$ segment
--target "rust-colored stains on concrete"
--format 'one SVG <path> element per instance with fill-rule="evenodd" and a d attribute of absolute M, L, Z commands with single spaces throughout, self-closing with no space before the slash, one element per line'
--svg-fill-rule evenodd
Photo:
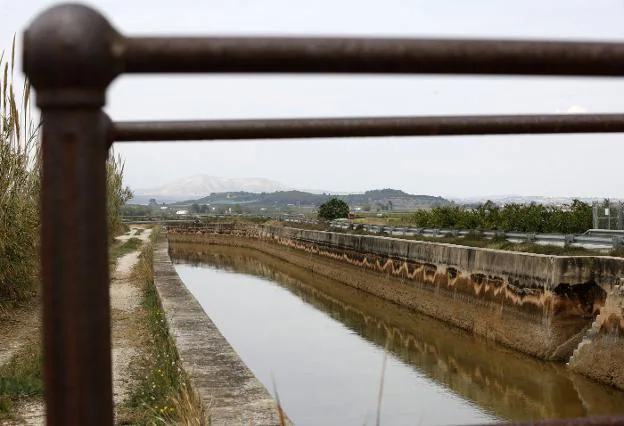
<path fill-rule="evenodd" d="M 172 256 L 192 264 L 205 262 L 233 267 L 235 271 L 270 278 L 301 297 L 321 311 L 336 314 L 350 328 L 382 347 L 387 346 L 390 351 L 408 364 L 413 364 L 423 373 L 446 385 L 459 395 L 487 407 L 496 415 L 507 419 L 526 418 L 568 418 L 621 413 L 622 398 L 620 393 L 577 375 L 566 374 L 564 365 L 519 356 L 514 352 L 498 346 L 484 344 L 480 339 L 472 339 L 469 334 L 441 322 L 426 318 L 392 303 L 381 303 L 379 298 L 338 283 L 333 279 L 316 275 L 311 280 L 309 271 L 299 266 L 300 259 L 309 256 L 304 252 L 291 252 L 291 263 L 255 249 L 198 243 L 171 243 L 170 250 Z"/>
<path fill-rule="evenodd" d="M 206 408 L 212 425 L 268 425 L 272 426 L 280 424 L 277 404 L 270 394 L 239 357 L 177 275 L 168 254 L 168 241 L 164 239 L 158 242 L 154 256 L 154 270 L 155 284 L 166 316 L 169 329 L 177 347 L 184 369 L 188 373 Z"/>
<path fill-rule="evenodd" d="M 202 235 L 174 234 L 170 237 L 178 241 L 210 243 L 255 248 L 351 286 L 442 320 L 528 354 L 548 360 L 567 361 L 575 353 L 572 365 L 576 371 L 598 370 L 593 364 L 603 364 L 606 372 L 592 376 L 599 380 L 624 388 L 624 363 L 609 360 L 624 359 L 623 323 L 624 316 L 615 288 L 621 289 L 624 282 L 624 260 L 618 258 L 554 256 L 467 247 L 448 244 L 403 240 L 395 238 L 346 234 L 281 227 L 251 226 L 220 233 L 206 233 Z M 315 254 L 301 257 L 295 253 Z"/>
<path fill-rule="evenodd" d="M 613 285 L 607 296 L 605 303 L 583 340 L 574 352 L 569 364 L 572 369 L 601 382 L 610 384 L 624 390 L 624 284 Z"/>

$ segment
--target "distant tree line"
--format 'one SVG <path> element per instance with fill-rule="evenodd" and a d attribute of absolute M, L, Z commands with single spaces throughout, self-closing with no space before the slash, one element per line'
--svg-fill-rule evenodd
<path fill-rule="evenodd" d="M 493 230 L 542 233 L 582 233 L 592 227 L 592 205 L 575 200 L 569 205 L 559 207 L 533 203 L 526 205 L 514 203 L 506 204 L 502 207 L 490 201 L 471 208 L 456 206 L 446 206 L 438 207 L 428 210 L 420 210 L 409 216 L 406 221 L 418 227 L 485 230 Z"/>

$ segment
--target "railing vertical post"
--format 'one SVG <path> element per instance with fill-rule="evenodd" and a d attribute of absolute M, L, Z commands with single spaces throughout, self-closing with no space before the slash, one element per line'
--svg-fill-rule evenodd
<path fill-rule="evenodd" d="M 109 121 L 102 111 L 108 86 L 118 73 L 120 61 L 118 47 L 123 40 L 101 15 L 86 7 L 77 5 L 62 5 L 51 8 L 35 19 L 24 35 L 24 71 L 35 89 L 43 123 L 42 136 L 41 236 L 43 315 L 44 383 L 47 425 L 113 425 L 113 416 L 107 215 L 106 210 L 106 160 L 110 134 Z"/>

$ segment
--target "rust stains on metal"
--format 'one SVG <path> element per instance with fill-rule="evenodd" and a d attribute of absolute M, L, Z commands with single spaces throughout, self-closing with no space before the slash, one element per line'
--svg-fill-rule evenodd
<path fill-rule="evenodd" d="M 108 144 L 106 130 L 110 125 L 101 110 L 104 104 L 107 86 L 119 72 L 121 64 L 111 52 L 112 42 L 120 36 L 99 13 L 87 7 L 73 4 L 53 7 L 37 17 L 24 34 L 24 70 L 36 91 L 37 103 L 42 113 L 41 259 L 42 269 L 44 372 L 44 391 L 46 407 L 46 424 L 51 425 L 112 425 L 113 419 L 107 218 L 106 207 L 106 161 Z"/>
<path fill-rule="evenodd" d="M 374 73 L 396 74 L 401 73 L 541 75 L 624 76 L 624 43 L 493 40 L 325 38 L 246 38 L 240 37 L 172 38 L 128 38 L 125 55 L 126 73 Z"/>
<path fill-rule="evenodd" d="M 36 91 L 38 106 L 43 108 L 48 103 L 58 106 L 61 102 L 71 106 L 100 105 L 105 104 L 105 95 L 108 85 L 123 71 L 123 58 L 115 54 L 115 47 L 123 38 L 100 13 L 90 8 L 76 4 L 68 4 L 52 7 L 36 17 L 24 33 L 23 62 L 24 70 Z"/>
<path fill-rule="evenodd" d="M 249 120 L 166 121 L 150 122 L 119 122 L 114 124 L 114 137 L 116 141 L 236 140 L 249 139 L 325 138 L 334 137 L 417 136 L 512 134 L 569 133 L 597 133 L 624 132 L 624 114 L 584 115 L 522 115 L 425 117 L 327 118 Z"/>

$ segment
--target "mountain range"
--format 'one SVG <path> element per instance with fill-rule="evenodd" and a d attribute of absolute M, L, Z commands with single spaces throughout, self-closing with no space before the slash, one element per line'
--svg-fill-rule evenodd
<path fill-rule="evenodd" d="M 217 193 L 198 199 L 184 201 L 172 204 L 180 207 L 192 205 L 226 206 L 243 205 L 267 209 L 288 207 L 309 208 L 316 208 L 324 202 L 335 196 L 343 200 L 353 207 L 359 207 L 368 210 L 385 210 L 408 211 L 424 207 L 449 204 L 449 201 L 441 197 L 409 194 L 399 190 L 389 189 L 367 191 L 363 193 L 354 193 L 338 195 L 321 194 L 299 191 L 281 191 L 261 193 L 239 192 Z"/>
<path fill-rule="evenodd" d="M 160 202 L 173 202 L 201 198 L 214 193 L 241 192 L 258 193 L 289 190 L 292 189 L 278 182 L 262 178 L 226 178 L 201 174 L 179 179 L 157 187 L 133 190 L 134 196 L 130 203 L 133 204 L 146 204 L 151 198 L 156 199 Z"/>
<path fill-rule="evenodd" d="M 198 174 L 173 181 L 163 185 L 151 188 L 133 190 L 134 196 L 128 204 L 148 204 L 151 199 L 155 199 L 159 203 L 174 203 L 184 201 L 206 199 L 202 202 L 214 202 L 223 197 L 216 194 L 222 194 L 232 193 L 230 201 L 243 201 L 250 202 L 252 197 L 256 203 L 260 200 L 252 194 L 265 194 L 262 201 L 291 201 L 317 203 L 320 198 L 313 195 L 325 195 L 331 192 L 322 190 L 296 189 L 272 180 L 263 178 L 227 178 L 202 174 Z M 571 202 L 574 197 L 540 196 L 524 196 L 510 195 L 461 197 L 443 198 L 439 197 L 419 196 L 418 203 L 431 204 L 445 203 L 449 200 L 458 204 L 473 204 L 480 203 L 490 200 L 498 204 L 514 203 L 567 204 Z M 390 193 L 377 194 L 373 191 L 362 197 L 358 197 L 356 193 L 337 193 L 331 190 L 332 194 L 356 203 L 369 203 L 379 201 L 385 202 L 389 201 Z M 584 202 L 602 201 L 602 197 L 576 197 Z M 415 196 L 398 191 L 393 197 L 403 199 L 409 199 Z M 417 200 L 412 199 L 405 208 Z M 273 195 L 268 197 L 270 193 L 282 193 Z"/>

